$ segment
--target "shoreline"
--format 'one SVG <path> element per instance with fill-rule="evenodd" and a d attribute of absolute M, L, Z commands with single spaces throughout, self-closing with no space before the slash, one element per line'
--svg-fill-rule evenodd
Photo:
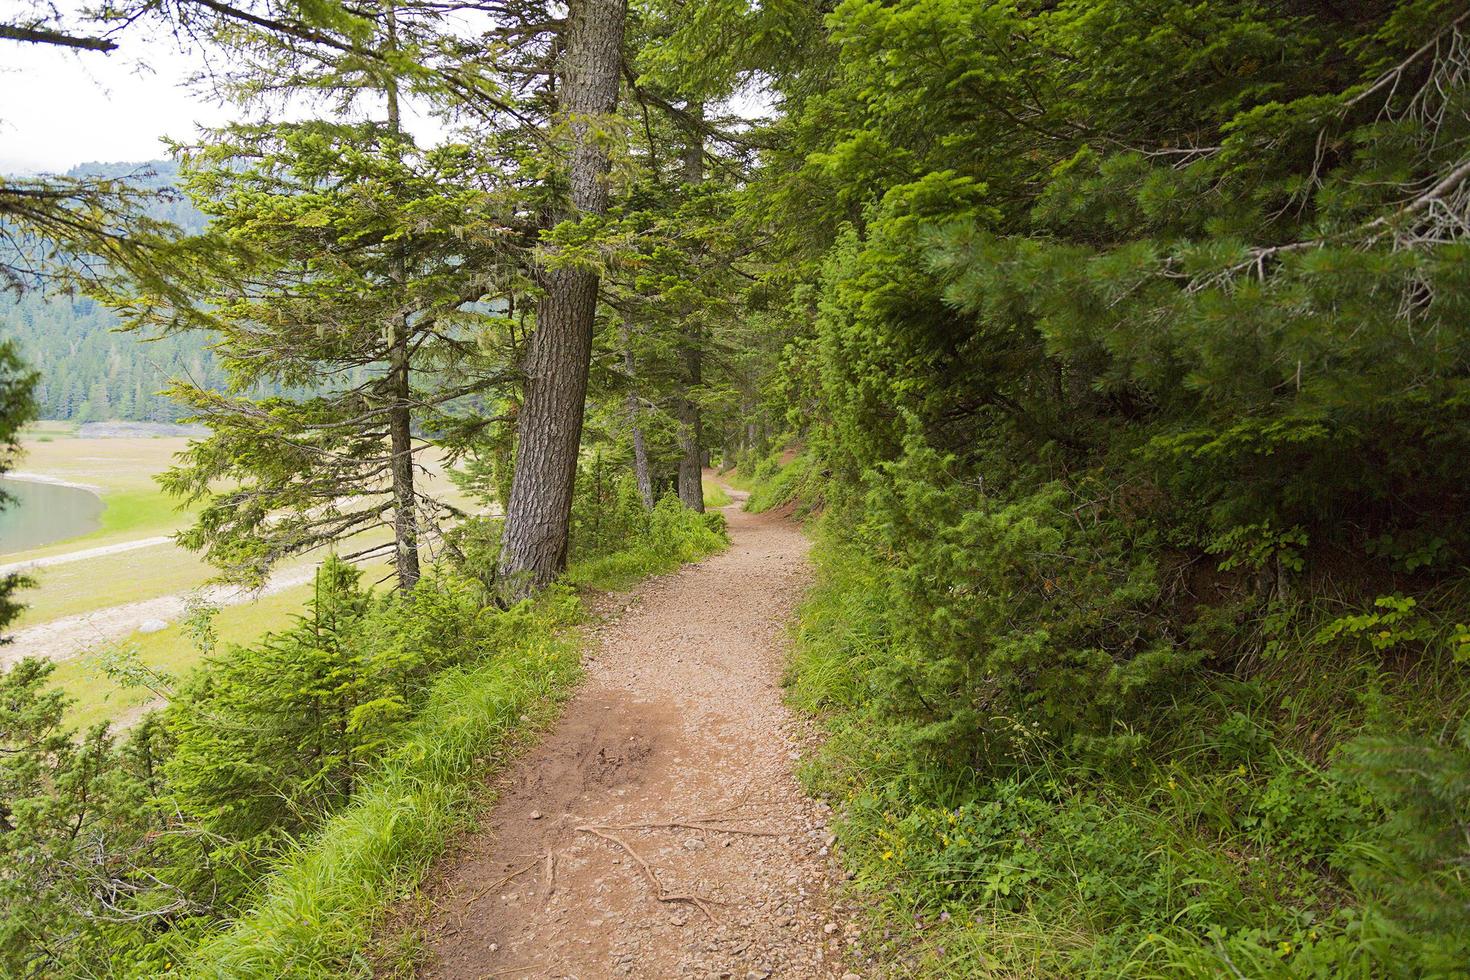
<path fill-rule="evenodd" d="M 44 474 L 25 471 L 8 471 L 0 475 L 0 480 L 15 480 L 19 482 L 25 482 L 52 485 L 82 490 L 92 493 L 100 499 L 103 498 L 104 489 L 98 485 L 75 482 Z"/>

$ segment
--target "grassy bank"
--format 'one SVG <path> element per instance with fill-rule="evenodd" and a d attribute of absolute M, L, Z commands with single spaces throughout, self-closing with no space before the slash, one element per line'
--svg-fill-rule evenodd
<path fill-rule="evenodd" d="M 413 937 L 374 936 L 383 912 L 408 892 L 453 833 L 473 820 L 487 778 L 551 717 L 579 674 L 579 598 L 562 582 L 532 601 L 503 610 L 479 575 L 487 565 L 474 541 L 493 543 L 494 521 L 466 521 L 453 559 L 433 566 L 409 592 L 374 589 L 372 576 L 335 559 L 322 563 L 306 597 L 284 593 L 268 605 L 190 617 L 189 627 L 138 638 L 132 659 L 118 658 L 102 683 L 88 660 L 65 665 L 57 691 L 56 664 L 27 658 L 0 677 L 0 726 L 7 734 L 10 814 L 23 815 L 0 847 L 0 973 L 30 976 L 183 975 L 226 978 L 366 975 L 399 956 L 413 959 Z M 637 510 L 614 536 L 585 537 L 569 579 L 581 583 L 626 582 L 714 552 L 727 545 L 720 514 L 696 515 L 668 499 L 652 515 Z M 85 682 L 90 692 L 137 698 L 135 684 L 156 685 L 158 671 L 171 672 L 169 704 L 115 737 L 102 724 L 80 732 L 70 726 L 108 716 L 119 704 L 93 700 L 70 714 L 64 691 Z M 287 620 L 246 644 L 232 640 L 277 616 Z"/>
<path fill-rule="evenodd" d="M 810 455 L 789 450 L 761 456 L 753 454 L 742 460 L 730 484 L 750 493 L 744 506 L 751 512 L 760 513 L 794 502 L 798 503 L 805 512 L 820 506 L 821 493 Z"/>
<path fill-rule="evenodd" d="M 579 675 L 579 636 L 570 627 L 577 617 L 576 599 L 559 589 L 519 612 L 514 645 L 474 667 L 452 670 L 435 682 L 427 704 L 402 741 L 347 807 L 288 857 L 260 884 L 260 896 L 248 913 L 193 952 L 183 965 L 185 975 L 214 978 L 327 977 L 370 974 L 368 955 L 375 923 L 388 906 L 412 888 L 452 835 L 471 821 L 487 775 L 503 765 L 522 742 L 551 721 Z"/>

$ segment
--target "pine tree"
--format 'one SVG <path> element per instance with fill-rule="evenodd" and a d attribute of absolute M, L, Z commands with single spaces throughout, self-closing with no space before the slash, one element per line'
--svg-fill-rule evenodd
<path fill-rule="evenodd" d="M 600 279 L 594 270 L 575 266 L 543 267 L 538 276 L 542 295 L 525 359 L 525 398 L 519 414 L 515 475 L 506 516 L 500 572 L 509 596 L 520 598 L 547 585 L 566 563 L 572 498 L 582 428 Z M 566 170 L 568 198 L 556 206 L 556 218 L 567 222 L 600 216 L 607 210 L 608 153 L 598 129 L 616 106 L 622 61 L 626 8 L 624 0 L 573 0 L 569 10 L 565 52 L 559 65 L 558 122 L 567 129 Z"/>
<path fill-rule="evenodd" d="M 214 353 L 229 375 L 229 391 L 221 392 L 189 379 L 177 380 L 169 392 L 211 429 L 162 480 L 166 490 L 207 504 L 182 543 L 202 550 L 231 577 L 259 582 L 279 559 L 387 526 L 391 543 L 359 542 L 355 557 L 391 550 L 401 589 L 419 578 L 421 522 L 434 522 L 443 509 L 416 487 L 417 460 L 429 444 L 415 433 L 444 406 L 501 379 L 498 372 L 476 373 L 478 316 L 461 309 L 483 296 L 504 235 L 481 193 L 470 186 L 476 159 L 463 145 L 420 151 L 402 128 L 397 64 L 402 46 L 397 8 L 391 3 L 358 14 L 335 38 L 342 51 L 319 61 L 267 32 L 250 42 L 256 68 L 231 80 L 243 98 L 262 88 L 332 93 L 384 114 L 372 121 L 239 124 L 220 131 L 189 159 L 183 173 L 190 195 L 213 222 L 205 240 L 231 261 L 229 267 L 175 270 L 195 300 L 187 305 L 163 303 L 145 293 L 125 300 L 133 327 L 160 332 L 202 327 L 217 331 Z"/>
<path fill-rule="evenodd" d="M 183 540 L 238 577 L 258 580 L 276 560 L 377 527 L 391 526 L 400 587 L 410 588 L 419 575 L 419 518 L 432 519 L 440 508 L 415 487 L 416 461 L 429 444 L 413 433 L 448 402 L 484 388 L 498 376 L 475 373 L 474 316 L 460 310 L 481 294 L 484 264 L 494 253 L 493 237 L 479 240 L 462 215 L 475 213 L 477 194 L 455 185 L 463 159 L 453 147 L 421 155 L 391 125 L 307 123 L 231 130 L 206 151 L 190 181 L 218 236 L 246 257 L 228 279 L 196 284 L 215 309 L 207 318 L 221 338 L 214 351 L 230 375 L 232 391 L 224 393 L 181 380 L 170 391 L 212 430 L 163 481 L 167 490 L 209 502 Z M 252 397 L 262 383 L 310 394 Z"/>

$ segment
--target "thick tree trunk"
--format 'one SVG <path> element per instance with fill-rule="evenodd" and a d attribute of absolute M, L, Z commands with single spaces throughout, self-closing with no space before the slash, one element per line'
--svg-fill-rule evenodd
<path fill-rule="evenodd" d="M 633 466 L 635 479 L 644 508 L 651 511 L 655 504 L 650 465 L 641 421 L 642 413 L 636 390 L 636 365 L 632 345 L 632 331 L 630 323 L 625 318 L 621 330 L 624 349 L 624 367 L 629 378 L 630 386 L 626 399 L 626 410 L 629 420 L 633 450 Z"/>
<path fill-rule="evenodd" d="M 675 413 L 678 424 L 678 439 L 681 455 L 678 471 L 678 495 L 685 507 L 702 513 L 704 509 L 701 471 L 705 461 L 702 421 L 698 407 L 689 392 L 701 384 L 702 367 L 701 336 L 697 325 L 691 324 L 687 329 L 683 342 L 681 353 L 684 364 L 685 381 L 676 395 Z M 684 156 L 684 180 L 687 185 L 696 185 L 703 180 L 703 153 L 702 134 L 696 129 L 690 133 Z M 703 106 L 697 103 L 690 103 L 690 113 L 697 121 L 703 117 Z"/>
<path fill-rule="evenodd" d="M 515 471 L 502 541 L 500 575 L 507 599 L 521 599 L 546 586 L 565 565 L 571 506 L 583 418 L 598 289 L 596 274 L 579 269 L 548 269 L 539 274 L 544 296 L 538 307 L 537 326 L 528 343 L 524 400 L 521 408 Z M 626 10 L 625 0 L 572 0 L 562 61 L 559 111 L 569 124 L 571 143 L 569 154 L 570 211 L 563 217 L 605 213 L 609 197 L 604 178 L 609 167 L 606 150 L 595 137 L 596 117 L 610 112 L 616 107 Z"/>

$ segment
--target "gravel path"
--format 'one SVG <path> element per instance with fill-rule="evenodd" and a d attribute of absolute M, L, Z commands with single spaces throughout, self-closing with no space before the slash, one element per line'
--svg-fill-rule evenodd
<path fill-rule="evenodd" d="M 589 636 L 586 681 L 553 732 L 506 774 L 484 829 L 446 858 L 426 889 L 437 910 L 426 931 L 430 954 L 422 975 L 437 978 L 837 978 L 856 979 L 842 959 L 847 925 L 828 890 L 838 871 L 829 853 L 828 810 L 802 793 L 791 771 L 807 734 L 782 702 L 780 686 L 786 624 L 808 580 L 807 540 L 789 520 L 728 510 L 733 543 L 728 552 L 647 584 Z"/>
<path fill-rule="evenodd" d="M 108 643 L 123 639 L 145 626 L 172 622 L 185 614 L 187 600 L 196 592 L 182 592 L 63 617 L 22 629 L 10 634 L 11 642 L 0 647 L 0 671 L 28 656 L 57 661 L 70 659 Z M 227 586 L 214 586 L 199 590 L 205 600 L 216 605 L 237 605 L 311 581 L 315 571 L 314 566 L 289 570 L 277 574 L 260 590 L 244 590 Z"/>
<path fill-rule="evenodd" d="M 0 564 L 0 575 L 84 561 L 145 548 L 155 547 L 172 543 L 171 536 L 155 536 L 107 545 L 84 549 L 23 561 Z"/>

